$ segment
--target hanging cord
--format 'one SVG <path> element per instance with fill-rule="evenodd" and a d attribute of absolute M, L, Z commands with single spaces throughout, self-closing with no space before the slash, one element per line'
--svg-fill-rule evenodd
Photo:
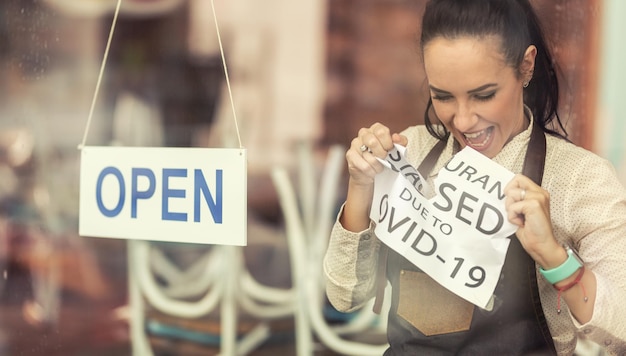
<path fill-rule="evenodd" d="M 82 141 L 78 148 L 80 150 L 85 146 L 93 115 L 106 64 L 110 48 L 120 9 L 122 0 L 118 0 L 114 15 L 101 66 L 95 89 L 87 122 Z M 236 113 L 229 77 L 226 61 L 223 48 L 216 14 L 214 4 L 214 0 L 211 0 L 211 4 L 221 56 L 230 101 L 232 110 L 235 127 L 240 149 L 243 149 Z"/>
<path fill-rule="evenodd" d="M 243 148 L 240 135 L 233 98 L 231 88 L 228 71 L 221 39 L 217 18 L 214 5 L 214 0 L 211 0 L 211 4 L 216 30 L 217 37 L 219 45 L 226 82 L 229 94 L 230 101 L 233 115 L 234 122 L 239 144 L 240 149 Z"/>
<path fill-rule="evenodd" d="M 82 143 L 78 147 L 79 151 L 85 146 L 87 137 L 90 127 L 98 95 L 106 64 L 110 47 L 112 40 L 118 17 L 122 1 L 123 0 L 118 0 L 114 15 L 112 24 L 106 46 L 105 51 L 95 89 L 87 122 L 83 137 Z"/>

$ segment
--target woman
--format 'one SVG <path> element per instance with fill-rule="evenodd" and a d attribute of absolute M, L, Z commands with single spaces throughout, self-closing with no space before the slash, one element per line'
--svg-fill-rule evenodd
<path fill-rule="evenodd" d="M 335 224 L 324 263 L 329 300 L 340 311 L 350 311 L 360 307 L 377 293 L 377 270 L 381 267 L 392 287 L 392 300 L 388 328 L 389 348 L 385 355 L 432 354 L 573 354 L 578 338 L 587 338 L 603 346 L 609 354 L 624 354 L 626 350 L 626 216 L 626 193 L 608 162 L 568 142 L 559 132 L 564 131 L 556 111 L 559 92 L 553 63 L 536 16 L 528 0 L 432 0 L 427 5 L 422 23 L 421 48 L 431 98 L 425 114 L 425 126 L 410 127 L 400 134 L 394 133 L 380 123 L 361 129 L 346 154 L 350 177 L 346 201 Z M 406 146 L 406 157 L 432 185 L 435 175 L 455 153 L 467 145 L 517 174 L 505 187 L 507 219 L 519 227 L 511 242 L 498 284 L 489 307 L 483 308 L 468 304 L 441 287 L 400 255 L 388 249 L 373 236 L 374 226 L 369 217 L 375 177 L 384 168 L 377 158 L 384 158 L 395 144 Z"/>

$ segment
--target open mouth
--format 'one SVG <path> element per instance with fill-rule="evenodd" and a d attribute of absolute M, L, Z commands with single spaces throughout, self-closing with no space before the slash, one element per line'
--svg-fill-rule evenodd
<path fill-rule="evenodd" d="M 480 131 L 469 133 L 463 133 L 467 145 L 468 145 L 476 149 L 480 149 L 488 145 L 491 139 L 493 130 L 493 126 L 487 128 Z"/>

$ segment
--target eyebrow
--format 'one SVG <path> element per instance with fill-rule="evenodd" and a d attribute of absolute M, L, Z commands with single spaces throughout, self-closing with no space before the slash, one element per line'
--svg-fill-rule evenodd
<path fill-rule="evenodd" d="M 486 84 L 481 86 L 467 91 L 468 94 L 472 94 L 483 91 L 483 90 L 491 88 L 497 86 L 497 84 L 495 83 L 488 83 Z M 431 85 L 429 85 L 430 89 L 435 92 L 442 94 L 448 94 L 450 93 L 446 91 L 435 87 Z"/>

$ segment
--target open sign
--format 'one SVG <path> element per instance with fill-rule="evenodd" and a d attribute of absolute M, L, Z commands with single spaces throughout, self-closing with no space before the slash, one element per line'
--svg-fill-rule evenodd
<path fill-rule="evenodd" d="M 111 147 L 86 147 L 82 149 L 81 165 L 79 235 L 87 236 L 229 245 L 246 245 L 247 200 L 246 151 L 241 149 L 168 148 Z"/>

